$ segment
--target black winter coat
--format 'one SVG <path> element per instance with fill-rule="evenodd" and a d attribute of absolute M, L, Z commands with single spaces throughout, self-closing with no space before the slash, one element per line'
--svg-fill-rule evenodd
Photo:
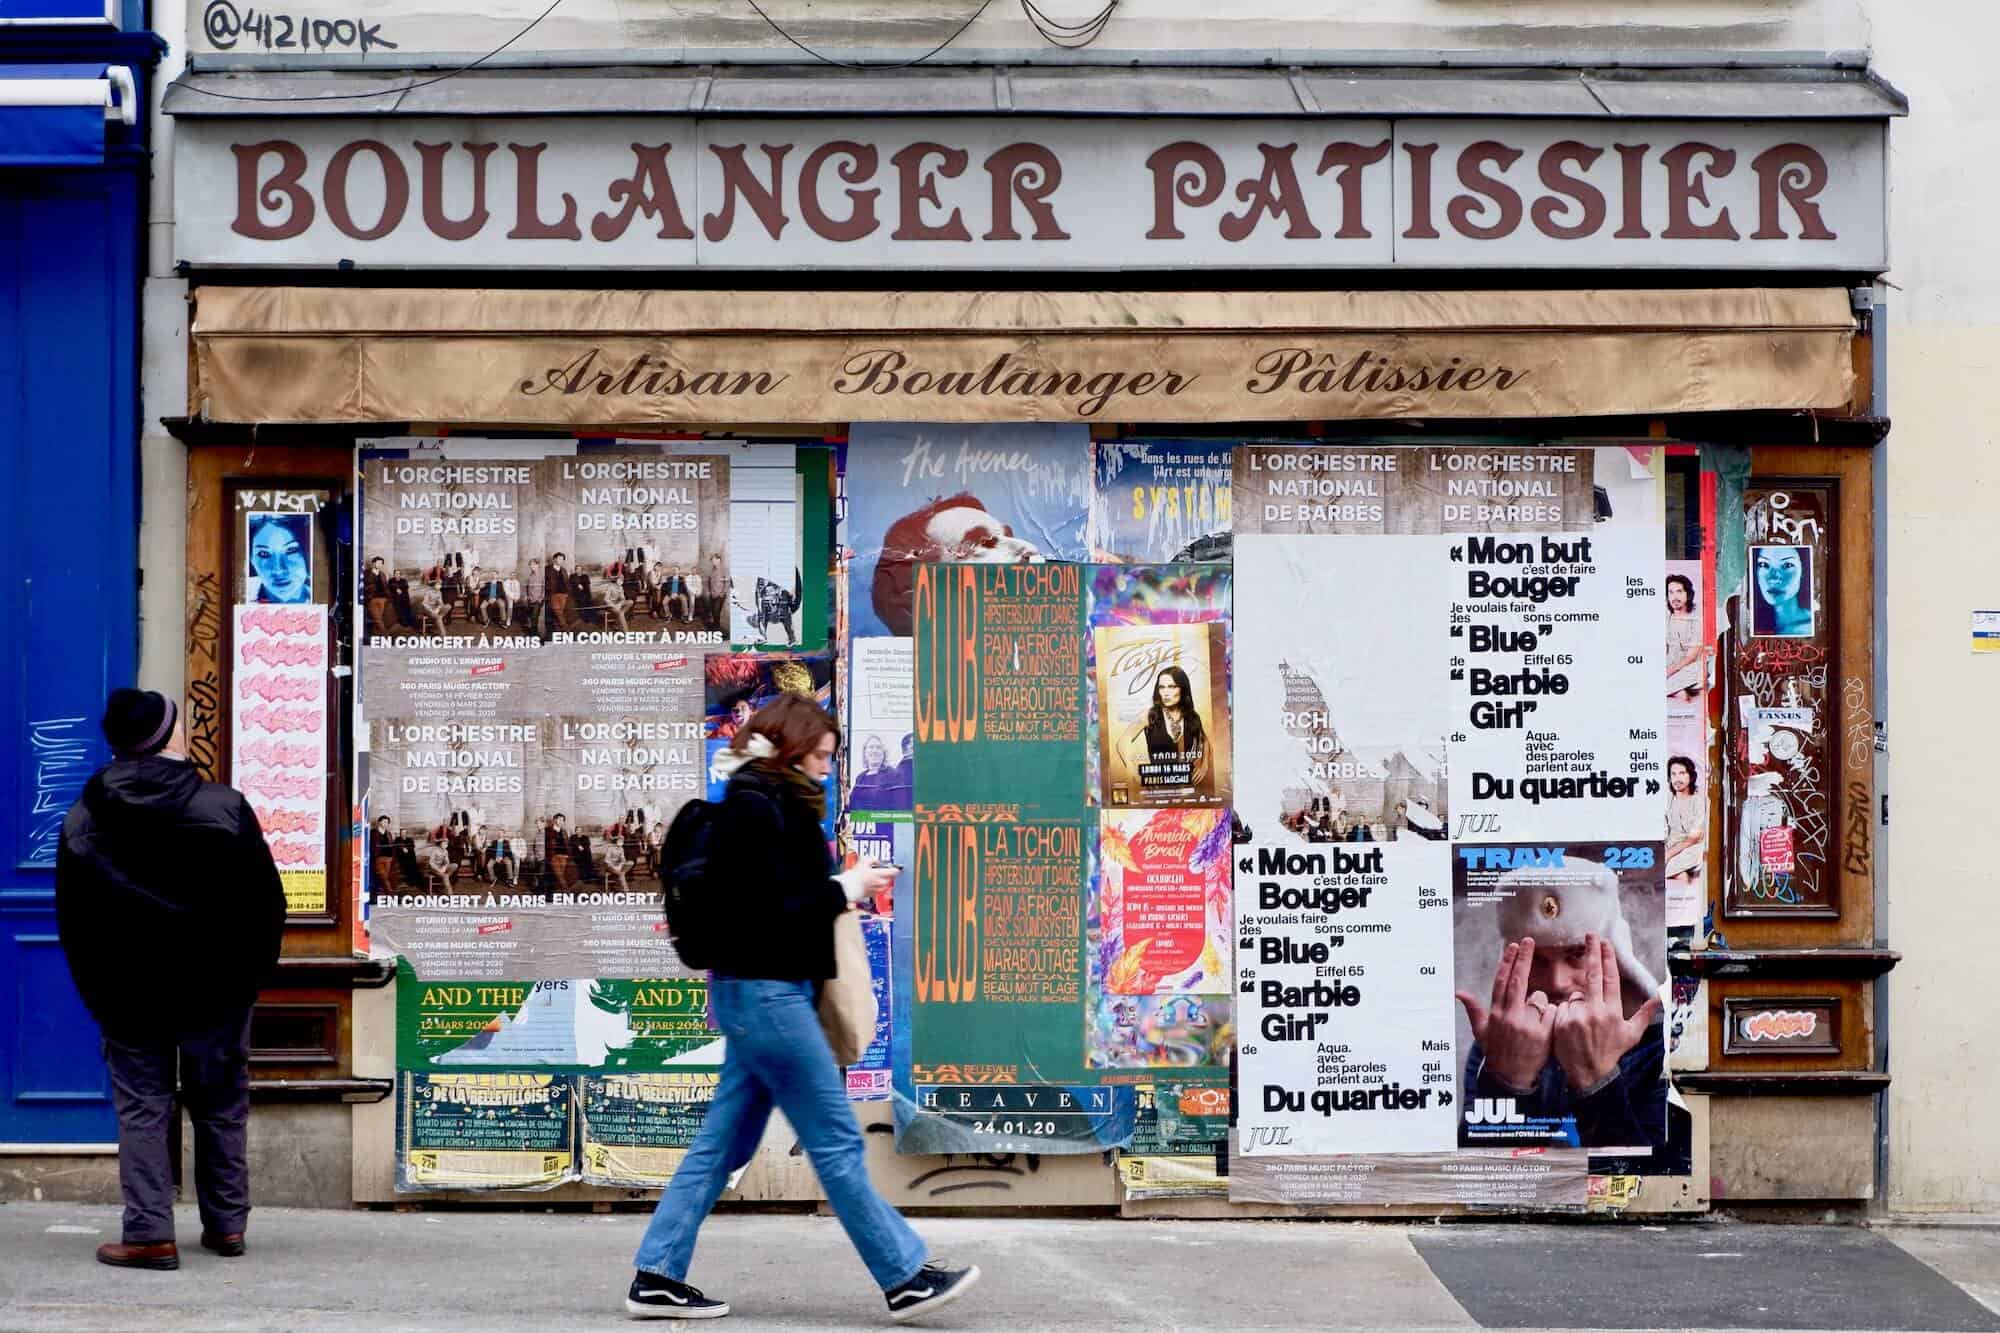
<path fill-rule="evenodd" d="M 121 1038 L 145 1039 L 188 1035 L 248 1009 L 273 970 L 279 951 L 286 909 L 282 882 L 253 810 L 242 795 L 228 786 L 204 781 L 190 762 L 164 756 L 114 762 L 94 775 L 65 819 L 56 872 L 56 903 L 60 936 L 78 991 L 102 1029 Z"/>
<path fill-rule="evenodd" d="M 727 785 L 714 835 L 717 884 L 713 972 L 737 978 L 824 982 L 835 975 L 832 922 L 849 905 L 840 883 L 832 878 L 833 863 L 822 828 L 805 803 L 779 778 L 761 772 L 753 765 L 739 769 Z"/>

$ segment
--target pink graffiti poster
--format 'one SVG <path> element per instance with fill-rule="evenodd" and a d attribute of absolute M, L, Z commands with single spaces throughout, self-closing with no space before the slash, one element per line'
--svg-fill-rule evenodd
<path fill-rule="evenodd" d="M 324 915 L 327 911 L 326 762 L 329 719 L 327 607 L 323 604 L 283 606 L 265 604 L 235 606 L 231 781 L 249 800 L 277 863 L 291 915 Z"/>

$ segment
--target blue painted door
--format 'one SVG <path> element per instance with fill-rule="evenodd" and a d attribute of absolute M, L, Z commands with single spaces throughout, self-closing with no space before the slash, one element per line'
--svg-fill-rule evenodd
<path fill-rule="evenodd" d="M 96 723 L 109 688 L 132 682 L 136 655 L 137 177 L 131 171 L 0 171 L 0 530 L 0 620 L 0 862 L 0 1143 L 107 1143 L 117 1136 L 95 1026 L 73 987 L 55 929 L 52 871 L 62 818 L 89 775 L 107 759 Z"/>

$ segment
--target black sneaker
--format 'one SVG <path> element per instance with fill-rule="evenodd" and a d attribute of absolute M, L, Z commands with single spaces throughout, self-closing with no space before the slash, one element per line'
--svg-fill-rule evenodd
<path fill-rule="evenodd" d="M 933 1260 L 925 1264 L 913 1278 L 886 1293 L 886 1300 L 892 1319 L 902 1321 L 919 1318 L 953 1301 L 970 1289 L 980 1279 L 980 1271 L 975 1265 L 957 1269 Z"/>
<path fill-rule="evenodd" d="M 653 1273 L 638 1271 L 630 1287 L 625 1303 L 628 1314 L 640 1318 L 703 1319 L 724 1317 L 730 1313 L 729 1304 L 708 1298 L 698 1289 Z"/>

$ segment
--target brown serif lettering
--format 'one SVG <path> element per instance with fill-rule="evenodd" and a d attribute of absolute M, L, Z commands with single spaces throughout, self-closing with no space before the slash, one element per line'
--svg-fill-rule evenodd
<path fill-rule="evenodd" d="M 690 240 L 694 234 L 680 207 L 667 165 L 671 144 L 648 145 L 633 143 L 634 165 L 631 175 L 611 183 L 608 192 L 609 202 L 623 205 L 615 215 L 608 210 L 595 216 L 591 225 L 592 236 L 599 242 L 613 242 L 623 235 L 636 215 L 642 213 L 649 219 L 660 218 L 659 239 Z"/>
<path fill-rule="evenodd" d="M 344 234 L 356 240 L 376 240 L 392 232 L 404 218 L 409 198 L 409 180 L 407 171 L 397 154 L 384 143 L 369 138 L 348 143 L 335 151 L 328 163 L 324 179 L 323 198 L 328 218 Z M 384 195 L 381 213 L 374 225 L 366 228 L 358 227 L 352 216 L 347 195 L 349 174 L 354 160 L 363 151 L 373 154 L 380 164 L 384 179 Z"/>
<path fill-rule="evenodd" d="M 1404 148 L 1410 159 L 1410 224 L 1402 234 L 1405 239 L 1437 239 L 1441 236 L 1434 224 L 1432 213 L 1432 168 L 1439 145 L 1405 143 Z"/>
<path fill-rule="evenodd" d="M 962 211 L 954 206 L 944 223 L 934 224 L 923 220 L 923 205 L 942 207 L 937 185 L 938 177 L 955 178 L 964 173 L 970 157 L 966 151 L 931 142 L 916 142 L 892 155 L 891 161 L 899 173 L 898 225 L 891 237 L 896 240 L 932 240 L 969 242 L 973 239 L 963 220 Z M 926 159 L 935 156 L 940 160 L 935 172 L 926 168 Z"/>
<path fill-rule="evenodd" d="M 874 176 L 880 156 L 874 146 L 846 140 L 833 140 L 813 150 L 803 161 L 798 185 L 799 207 L 809 229 L 820 237 L 837 242 L 853 242 L 874 233 L 880 225 L 875 204 L 881 193 L 879 187 L 863 190 L 852 188 Z M 835 166 L 835 171 L 848 186 L 845 192 L 851 202 L 847 218 L 837 222 L 824 211 L 819 200 L 819 175 L 826 163 L 836 156 L 846 159 Z"/>
<path fill-rule="evenodd" d="M 1367 146 L 1346 142 L 1331 142 L 1323 152 L 1316 173 L 1322 175 L 1338 167 L 1335 182 L 1341 196 L 1341 224 L 1335 235 L 1336 239 L 1365 239 L 1371 236 L 1364 223 L 1363 172 L 1365 168 L 1385 160 L 1391 151 L 1391 143 L 1386 139 L 1374 145 Z"/>
<path fill-rule="evenodd" d="M 792 145 L 761 145 L 770 168 L 769 185 L 755 177 L 746 162 L 747 145 L 712 145 L 708 147 L 720 164 L 722 172 L 722 199 L 720 208 L 704 217 L 703 232 L 708 241 L 719 242 L 729 237 L 734 225 L 739 196 L 773 239 L 778 239 L 788 222 L 782 203 L 783 191 L 782 164 Z"/>
<path fill-rule="evenodd" d="M 1499 239 L 1512 234 L 1520 225 L 1523 210 L 1520 195 L 1499 177 L 1483 169 L 1489 162 L 1504 172 L 1523 156 L 1522 151 L 1496 141 L 1484 140 L 1469 145 L 1459 156 L 1457 171 L 1459 181 L 1470 193 L 1456 196 L 1447 207 L 1447 217 L 1454 229 L 1468 238 L 1483 240 Z M 1490 207 L 1498 213 L 1495 221 L 1485 224 L 1476 219 Z"/>
<path fill-rule="evenodd" d="M 1707 183 L 1709 173 L 1718 180 L 1733 171 L 1737 155 L 1735 151 L 1700 142 L 1679 144 L 1662 155 L 1668 176 L 1666 181 L 1668 224 L 1661 236 L 1667 239 L 1738 239 L 1738 234 L 1730 221 L 1727 206 L 1718 207 L 1714 219 L 1698 225 L 1692 219 L 1692 204 L 1697 202 L 1708 207 Z M 1710 162 L 1708 169 L 1697 165 L 1694 159 L 1705 156 Z"/>
<path fill-rule="evenodd" d="M 270 140 L 246 145 L 232 145 L 231 151 L 236 160 L 237 206 L 231 230 L 250 239 L 263 241 L 291 239 L 304 233 L 313 223 L 316 210 L 311 195 L 299 184 L 308 164 L 304 151 L 297 144 L 282 140 Z M 278 156 L 278 171 L 260 184 L 257 179 L 262 158 L 268 153 Z M 262 219 L 262 210 L 275 211 L 288 208 L 284 222 L 266 224 Z"/>
<path fill-rule="evenodd" d="M 1574 223 L 1560 220 L 1570 211 L 1570 205 L 1554 197 L 1540 198 L 1532 207 L 1531 216 L 1538 230 L 1555 239 L 1577 239 L 1593 235 L 1601 228 L 1606 216 L 1606 202 L 1602 192 L 1580 175 L 1572 175 L 1562 169 L 1567 164 L 1574 163 L 1580 172 L 1587 171 L 1603 154 L 1603 150 L 1572 140 L 1563 140 L 1552 144 L 1541 153 L 1538 163 L 1538 176 L 1543 186 L 1554 196 L 1573 201 L 1582 214 Z"/>
<path fill-rule="evenodd" d="M 566 192 L 561 195 L 563 214 L 556 223 L 542 221 L 539 205 L 539 165 L 541 156 L 548 147 L 547 143 L 527 145 L 510 143 L 508 147 L 517 161 L 516 200 L 516 226 L 508 233 L 509 239 L 539 239 L 582 240 L 582 233 L 577 225 L 578 207 L 575 197 Z"/>
<path fill-rule="evenodd" d="M 1055 153 L 1039 144 L 1017 143 L 1001 148 L 982 163 L 990 178 L 992 190 L 991 228 L 984 235 L 985 240 L 1017 240 L 1021 238 L 1013 223 L 1013 202 L 1016 196 L 1033 221 L 1033 240 L 1069 240 L 1069 234 L 1060 228 L 1048 199 L 1062 182 L 1062 167 Z"/>
<path fill-rule="evenodd" d="M 1225 216 L 1218 227 L 1221 237 L 1231 242 L 1242 242 L 1253 233 L 1263 215 L 1282 216 L 1288 221 L 1284 236 L 1289 239 L 1317 239 L 1323 234 L 1311 223 L 1293 164 L 1298 144 L 1281 145 L 1259 144 L 1264 166 L 1257 180 L 1240 182 L 1235 195 L 1245 206 L 1240 213 Z"/>
<path fill-rule="evenodd" d="M 423 219 L 428 230 L 442 239 L 455 242 L 468 240 L 483 229 L 490 217 L 486 202 L 488 158 L 499 148 L 497 143 L 466 142 L 462 146 L 472 158 L 472 206 L 464 218 L 455 220 L 447 216 L 444 205 L 444 166 L 453 144 L 416 142 L 415 146 L 421 159 L 421 186 Z"/>
<path fill-rule="evenodd" d="M 1800 240 L 1836 240 L 1836 233 L 1825 225 L 1819 206 L 1814 200 L 1828 182 L 1829 174 L 1824 156 L 1806 144 L 1784 142 L 1764 152 L 1751 162 L 1759 181 L 1759 226 L 1751 239 L 1786 239 L 1780 216 L 1780 199 L 1791 207 L 1800 222 Z"/>
<path fill-rule="evenodd" d="M 1154 222 L 1147 234 L 1147 239 L 1184 239 L 1185 233 L 1177 226 L 1176 201 L 1194 207 L 1205 207 L 1219 198 L 1224 185 L 1224 168 L 1220 155 L 1204 144 L 1183 140 L 1167 145 L 1148 156 L 1146 164 L 1153 177 Z"/>

